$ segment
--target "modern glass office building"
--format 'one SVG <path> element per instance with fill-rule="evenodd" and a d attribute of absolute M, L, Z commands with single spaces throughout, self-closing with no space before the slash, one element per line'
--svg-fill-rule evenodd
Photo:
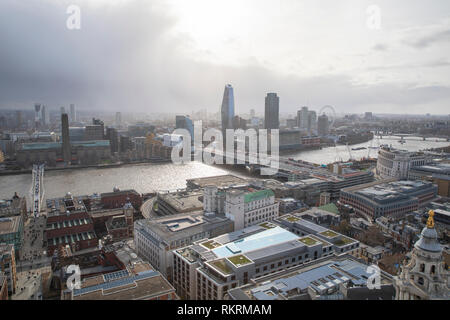
<path fill-rule="evenodd" d="M 229 84 L 228 83 L 225 87 L 224 93 L 221 110 L 221 116 L 222 130 L 229 129 L 233 129 L 233 119 L 235 114 L 234 107 L 234 94 L 233 87 Z"/>

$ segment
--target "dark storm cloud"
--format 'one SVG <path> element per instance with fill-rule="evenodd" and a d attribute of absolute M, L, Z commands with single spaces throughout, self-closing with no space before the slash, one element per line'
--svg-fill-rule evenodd
<path fill-rule="evenodd" d="M 245 112 L 252 108 L 263 109 L 265 93 L 274 91 L 279 94 L 282 112 L 292 112 L 308 101 L 314 106 L 332 105 L 340 112 L 364 112 L 369 107 L 380 108 L 372 111 L 421 112 L 424 104 L 448 105 L 450 98 L 450 89 L 446 87 L 421 87 L 417 84 L 359 86 L 354 84 L 351 77 L 346 75 L 324 75 L 306 78 L 278 74 L 254 61 L 239 67 L 226 66 L 193 60 L 185 53 L 194 46 L 186 35 L 177 36 L 170 32 L 176 21 L 161 6 L 148 8 L 142 5 L 145 1 L 131 1 L 122 5 L 102 7 L 82 6 L 81 30 L 70 30 L 66 28 L 67 6 L 78 1 L 0 0 L 0 107 L 31 107 L 36 100 L 53 108 L 75 102 L 82 109 L 95 108 L 107 110 L 125 110 L 149 112 L 188 112 L 200 108 L 208 108 L 211 112 L 219 111 L 224 85 L 229 82 L 235 87 L 236 112 Z M 404 110 L 390 108 L 393 104 L 404 106 Z"/>

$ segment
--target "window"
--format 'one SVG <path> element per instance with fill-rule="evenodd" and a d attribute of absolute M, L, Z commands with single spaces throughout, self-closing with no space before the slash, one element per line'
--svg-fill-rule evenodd
<path fill-rule="evenodd" d="M 422 277 L 419 277 L 418 279 L 418 283 L 419 285 L 423 285 L 424 283 L 424 281 Z"/>
<path fill-rule="evenodd" d="M 420 267 L 420 272 L 425 272 L 425 264 L 421 264 Z"/>
<path fill-rule="evenodd" d="M 433 275 L 435 274 L 435 265 L 432 265 L 431 267 L 430 274 Z"/>

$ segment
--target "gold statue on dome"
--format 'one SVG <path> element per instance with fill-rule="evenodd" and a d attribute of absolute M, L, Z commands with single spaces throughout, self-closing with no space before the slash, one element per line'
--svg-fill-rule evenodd
<path fill-rule="evenodd" d="M 434 212 L 433 210 L 429 210 L 429 216 L 427 222 L 427 227 L 430 228 L 434 228 Z"/>

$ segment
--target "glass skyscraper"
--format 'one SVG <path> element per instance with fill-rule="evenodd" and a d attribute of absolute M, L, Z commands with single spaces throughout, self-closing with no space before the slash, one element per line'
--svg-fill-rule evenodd
<path fill-rule="evenodd" d="M 222 105 L 221 110 L 221 118 L 222 130 L 229 129 L 233 129 L 234 107 L 234 96 L 233 87 L 229 84 L 228 83 L 225 87 Z"/>

